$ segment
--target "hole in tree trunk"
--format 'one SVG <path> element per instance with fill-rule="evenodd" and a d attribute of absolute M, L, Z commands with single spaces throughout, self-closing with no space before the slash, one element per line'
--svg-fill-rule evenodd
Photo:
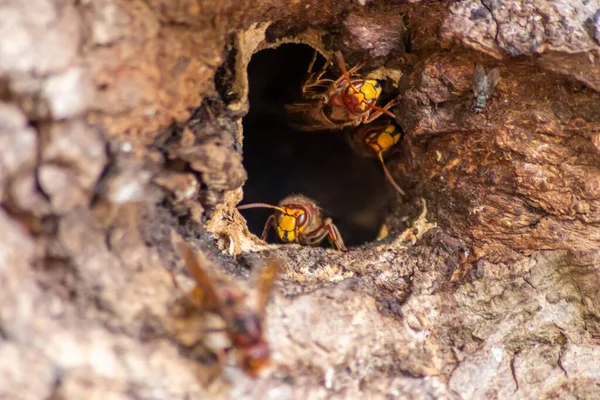
<path fill-rule="evenodd" d="M 300 99 L 302 84 L 314 51 L 309 45 L 287 44 L 274 49 L 263 50 L 253 56 L 248 68 L 250 111 L 243 121 L 244 133 L 243 153 L 248 179 L 244 187 L 244 198 L 241 204 L 260 202 L 276 205 L 284 198 L 292 194 L 303 194 L 315 200 L 338 227 L 347 245 L 356 246 L 375 239 L 387 213 L 386 203 L 393 197 L 380 165 L 375 158 L 364 158 L 357 155 L 350 147 L 344 130 L 307 132 L 297 131 L 287 125 L 283 112 L 284 104 Z M 243 210 L 251 232 L 260 236 L 266 221 L 272 210 L 264 209 Z M 273 242 L 277 240 L 272 231 L 267 241 Z M 324 64 L 321 56 L 317 63 L 316 69 Z"/>

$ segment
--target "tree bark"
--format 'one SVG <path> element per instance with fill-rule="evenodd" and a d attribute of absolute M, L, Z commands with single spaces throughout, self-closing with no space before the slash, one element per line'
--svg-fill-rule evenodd
<path fill-rule="evenodd" d="M 460 1 L 456 2 L 227 0 L 223 1 L 9 0 L 0 4 L 0 276 L 0 399 L 324 398 L 599 398 L 600 394 L 600 28 L 600 5 L 596 2 Z M 249 174 L 244 165 L 244 118 L 249 112 L 248 66 L 253 55 L 290 43 L 309 45 L 327 58 L 340 49 L 349 64 L 364 61 L 362 73 L 393 83 L 395 121 L 404 133 L 398 152 L 386 164 L 408 196 L 394 198 L 385 217 L 387 237 L 341 253 L 330 249 L 264 243 L 251 233 L 237 209 Z M 286 262 L 264 319 L 273 362 L 260 378 L 249 379 L 230 358 L 222 372 L 216 366 L 215 339 L 204 333 L 208 316 L 187 308 L 181 292 L 173 286 L 168 270 L 187 288 L 192 284 L 170 242 L 175 231 L 210 260 L 209 272 L 225 274 L 242 289 L 255 292 L 247 272 L 274 254 Z M 473 112 L 472 74 L 475 63 L 500 70 L 501 78 L 483 113 Z M 376 192 L 371 208 L 388 194 Z"/>

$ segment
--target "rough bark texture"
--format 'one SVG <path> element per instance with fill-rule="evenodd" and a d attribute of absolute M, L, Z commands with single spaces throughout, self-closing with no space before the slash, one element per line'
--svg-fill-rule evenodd
<path fill-rule="evenodd" d="M 7 0 L 0 5 L 0 399 L 292 398 L 296 399 L 411 398 L 460 399 L 509 398 L 600 398 L 600 5 L 596 2 L 460 1 L 456 2 L 346 1 L 231 1 Z M 391 202 L 385 225 L 390 236 L 343 253 L 294 245 L 266 245 L 250 233 L 237 208 L 248 175 L 243 165 L 244 134 L 241 119 L 249 112 L 247 66 L 255 52 L 291 42 L 309 44 L 326 56 L 340 48 L 350 64 L 365 59 L 364 72 L 397 82 L 399 105 L 393 109 L 405 134 L 399 151 L 387 164 L 409 197 Z M 174 229 L 250 292 L 247 270 L 274 253 L 286 262 L 265 319 L 274 362 L 260 379 L 248 379 L 232 364 L 207 387 L 216 370 L 210 351 L 212 339 L 201 333 L 207 321 L 197 312 L 186 313 L 167 271 L 189 284 L 169 239 Z M 502 78 L 484 113 L 474 114 L 471 76 L 475 62 L 500 69 Z M 405 232 L 407 215 L 413 229 Z"/>

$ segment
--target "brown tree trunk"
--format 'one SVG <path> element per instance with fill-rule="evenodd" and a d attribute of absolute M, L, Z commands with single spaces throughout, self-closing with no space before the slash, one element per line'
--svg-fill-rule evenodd
<path fill-rule="evenodd" d="M 600 398 L 600 5 L 596 2 L 459 1 L 455 2 L 351 1 L 33 0 L 7 0 L 0 8 L 0 399 L 350 398 Z M 404 138 L 385 163 L 408 196 L 399 196 L 386 184 L 377 161 L 351 155 L 343 137 L 352 130 L 298 134 L 283 123 L 282 105 L 299 90 L 304 71 L 313 49 L 328 60 L 339 49 L 349 65 L 365 63 L 359 73 L 385 81 L 383 95 L 398 101 L 393 111 Z M 257 380 L 245 377 L 230 356 L 220 372 L 204 314 L 187 313 L 167 271 L 173 270 L 187 288 L 190 283 L 170 242 L 175 231 L 212 261 L 212 267 L 252 293 L 247 270 L 273 254 L 286 261 L 266 314 L 266 330 L 272 353 L 271 364 Z M 243 198 L 271 199 L 301 189 L 316 198 L 351 243 L 349 251 L 261 242 L 236 208 Z M 501 78 L 483 113 L 473 112 L 472 74 L 475 64 L 499 69 Z"/>

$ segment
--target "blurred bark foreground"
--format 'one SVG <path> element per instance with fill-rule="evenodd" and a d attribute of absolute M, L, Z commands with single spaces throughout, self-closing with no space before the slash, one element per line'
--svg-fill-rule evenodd
<path fill-rule="evenodd" d="M 328 0 L 297 2 L 234 0 L 213 1 L 7 0 L 0 8 L 0 399 L 99 399 L 258 398 L 262 399 L 399 398 L 473 399 L 496 398 L 600 398 L 600 7 L 597 2 L 460 1 L 456 2 L 346 1 Z M 250 234 L 236 207 L 248 175 L 242 164 L 243 136 L 241 119 L 248 111 L 246 67 L 253 53 L 284 43 L 307 43 L 326 56 L 338 48 L 351 62 L 366 61 L 365 69 L 398 82 L 399 105 L 393 109 L 405 134 L 400 155 L 387 162 L 409 199 L 392 204 L 388 223 L 392 236 L 343 254 L 322 248 L 266 245 Z M 208 388 L 204 384 L 216 372 L 209 342 L 200 332 L 207 321 L 186 310 L 166 271 L 171 268 L 188 288 L 190 282 L 169 242 L 173 229 L 246 288 L 248 269 L 275 252 L 287 262 L 265 319 L 274 360 L 262 377 L 250 381 L 230 363 Z M 500 68 L 502 78 L 484 113 L 474 114 L 471 78 L 474 64 Z M 416 237 L 398 237 L 405 214 L 413 215 Z M 416 218 L 426 203 L 427 213 Z"/>

